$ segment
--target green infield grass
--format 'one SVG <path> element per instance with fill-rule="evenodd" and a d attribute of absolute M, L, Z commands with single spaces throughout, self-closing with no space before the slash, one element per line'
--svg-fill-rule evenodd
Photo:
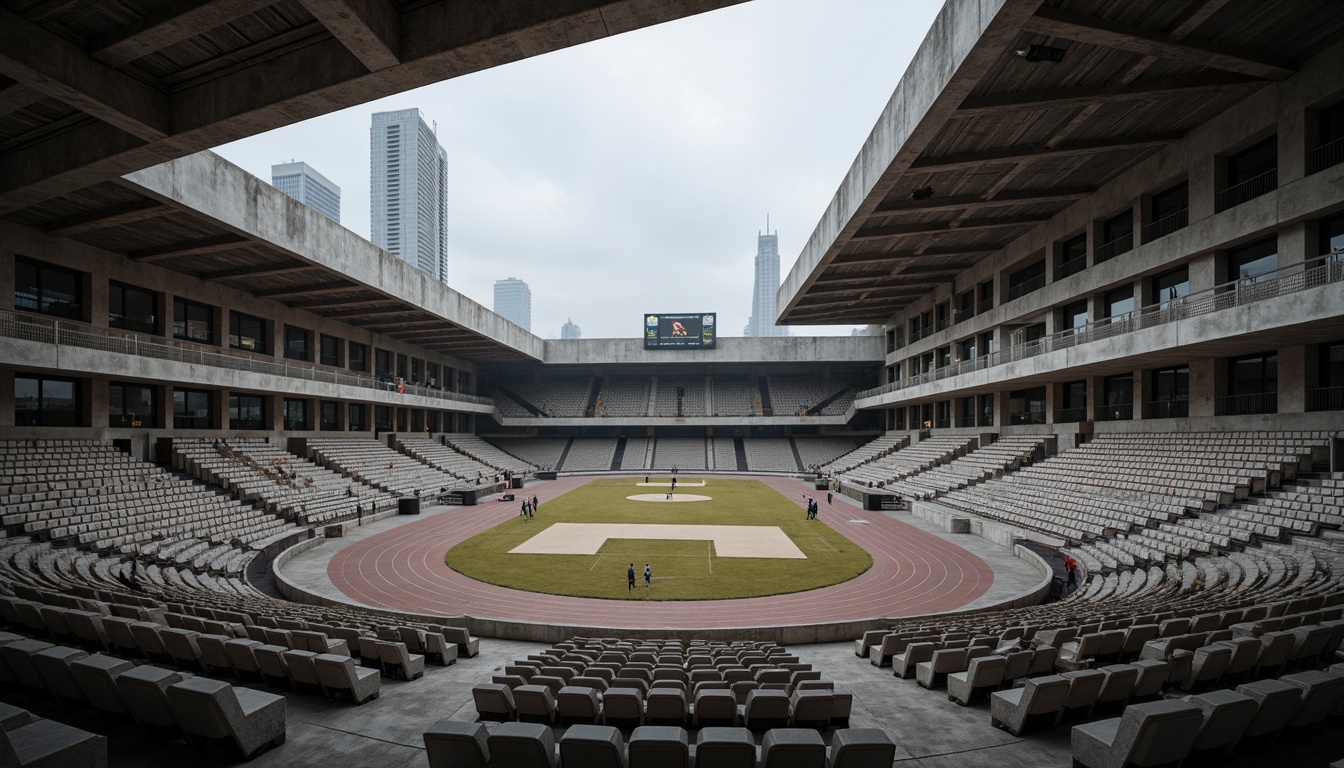
<path fill-rule="evenodd" d="M 710 501 L 670 503 L 631 501 L 626 496 L 665 493 L 665 488 L 640 486 L 636 478 L 598 479 L 553 500 L 543 499 L 534 519 L 513 518 L 451 548 L 444 557 L 448 567 L 477 580 L 521 590 L 571 596 L 645 600 L 694 600 L 736 598 L 790 593 L 822 587 L 852 579 L 873 565 L 869 554 L 824 523 L 831 511 L 823 501 L 819 520 L 807 521 L 803 509 L 760 481 L 708 478 L 706 487 L 683 485 L 701 479 L 678 475 L 678 493 L 713 497 Z M 514 548 L 557 522 L 629 524 L 744 525 L 779 526 L 808 559 L 718 558 L 710 541 L 674 540 L 608 539 L 597 555 L 508 554 Z M 638 582 L 634 591 L 627 589 L 627 568 L 634 562 Z M 643 587 L 644 563 L 652 564 L 652 588 Z M 806 485 L 798 484 L 798 496 L 815 496 Z"/>

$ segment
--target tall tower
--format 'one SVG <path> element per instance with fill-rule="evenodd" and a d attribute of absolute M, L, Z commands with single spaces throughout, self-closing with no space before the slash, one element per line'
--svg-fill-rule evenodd
<path fill-rule="evenodd" d="M 272 184 L 276 188 L 335 221 L 340 223 L 340 188 L 303 161 L 272 165 Z"/>
<path fill-rule="evenodd" d="M 572 319 L 567 319 L 567 322 L 562 326 L 561 333 L 561 339 L 577 339 L 581 338 L 581 328 L 572 322 Z"/>
<path fill-rule="evenodd" d="M 758 337 L 788 336 L 789 332 L 787 328 L 774 324 L 777 314 L 776 296 L 780 285 L 778 242 L 777 234 L 770 233 L 768 216 L 765 234 L 758 233 L 758 248 L 755 260 L 755 274 L 752 307 L 752 314 L 745 329 L 745 336 Z"/>
<path fill-rule="evenodd" d="M 511 277 L 506 279 L 497 280 L 494 285 L 494 294 L 493 311 L 523 328 L 530 332 L 531 310 L 531 296 L 530 289 L 527 283 L 520 279 Z"/>
<path fill-rule="evenodd" d="M 446 282 L 447 240 L 447 154 L 418 108 L 373 114 L 371 131 L 371 235 L 375 244 L 431 275 L 441 282 Z"/>

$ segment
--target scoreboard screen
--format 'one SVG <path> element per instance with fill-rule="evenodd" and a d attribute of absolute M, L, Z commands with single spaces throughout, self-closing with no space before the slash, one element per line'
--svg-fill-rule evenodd
<path fill-rule="evenodd" d="M 716 345 L 716 313 L 697 313 L 693 314 L 644 314 L 644 350 L 673 348 L 714 349 Z"/>

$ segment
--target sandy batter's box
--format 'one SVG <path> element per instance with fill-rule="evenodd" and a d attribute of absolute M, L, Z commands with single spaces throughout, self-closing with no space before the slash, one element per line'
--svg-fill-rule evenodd
<path fill-rule="evenodd" d="M 713 541 L 716 556 L 726 558 L 752 558 L 807 559 L 791 539 L 777 526 L 685 525 L 663 524 L 594 524 L 556 523 L 512 550 L 508 553 L 584 555 L 596 555 L 608 539 L 675 540 L 692 540 Z"/>

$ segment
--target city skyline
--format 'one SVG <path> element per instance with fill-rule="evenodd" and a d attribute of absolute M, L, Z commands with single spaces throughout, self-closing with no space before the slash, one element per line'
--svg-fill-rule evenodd
<path fill-rule="evenodd" d="M 436 130 L 427 123 L 421 110 L 417 108 L 375 113 L 372 117 L 370 131 L 370 191 L 371 239 L 373 243 L 434 277 L 440 282 L 447 284 L 447 152 L 438 140 Z"/>
<path fill-rule="evenodd" d="M 780 262 L 777 231 L 772 234 L 769 227 L 769 218 L 767 214 L 765 234 L 758 231 L 757 250 L 754 262 L 752 303 L 752 313 L 744 330 L 744 335 L 750 337 L 778 337 L 790 335 L 788 328 L 776 325 L 777 311 L 777 300 L 776 295 L 780 285 Z"/>
<path fill-rule="evenodd" d="M 526 330 L 531 332 L 531 303 L 532 297 L 529 285 L 521 279 L 510 277 L 495 281 L 492 311 Z"/>
<path fill-rule="evenodd" d="M 271 184 L 281 191 L 337 222 L 341 222 L 341 188 L 304 161 L 292 161 L 271 166 Z"/>
<path fill-rule="evenodd" d="M 561 339 L 577 339 L 582 338 L 581 327 L 573 323 L 572 319 L 568 319 L 561 329 Z"/>

